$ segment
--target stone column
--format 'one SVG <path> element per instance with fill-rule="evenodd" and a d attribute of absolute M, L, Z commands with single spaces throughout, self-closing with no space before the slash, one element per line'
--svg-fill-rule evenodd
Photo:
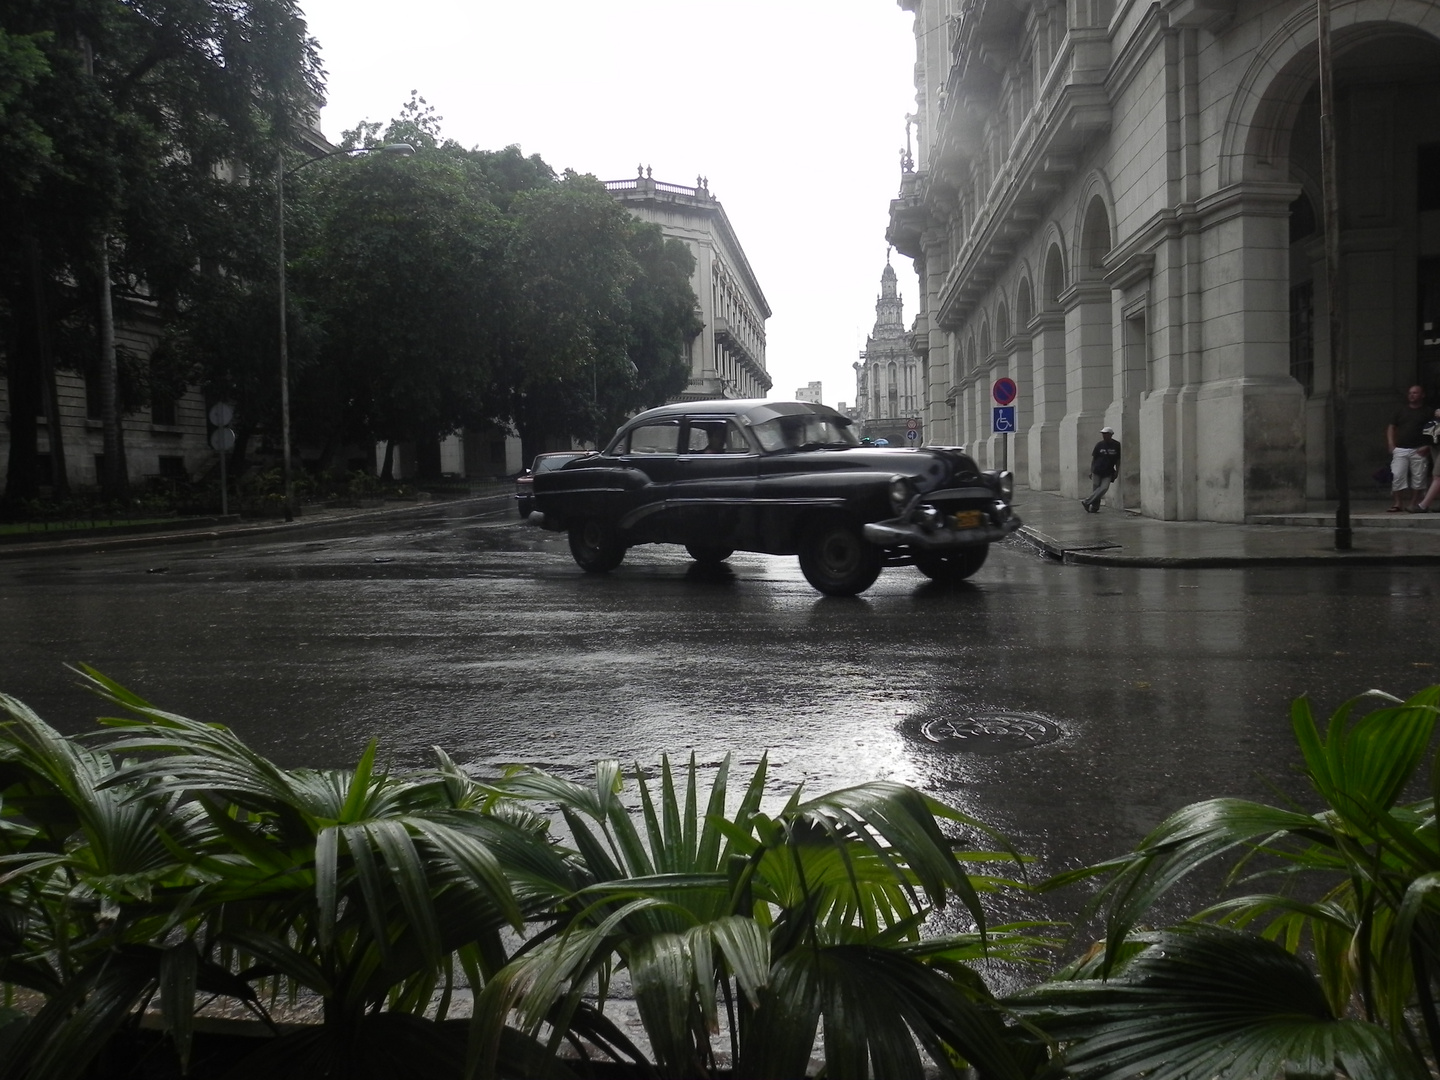
<path fill-rule="evenodd" d="M 1196 419 L 1201 436 L 1197 448 L 1197 516 L 1204 520 L 1243 522 L 1249 514 L 1290 512 L 1304 508 L 1305 472 L 1304 391 L 1289 374 L 1288 213 L 1297 185 L 1250 182 L 1231 186 L 1202 201 L 1200 207 L 1202 353 Z"/>
<path fill-rule="evenodd" d="M 1100 438 L 1099 431 L 1106 423 L 1113 392 L 1115 359 L 1113 354 L 1111 289 L 1104 281 L 1086 280 L 1071 286 L 1058 297 L 1065 311 L 1065 371 L 1066 413 L 1060 424 L 1060 489 L 1062 494 L 1079 498 L 1089 492 L 1090 451 Z"/>
<path fill-rule="evenodd" d="M 1007 467 L 1019 478 L 1028 477 L 1029 447 L 1029 436 L 1034 414 L 1033 388 L 1030 384 L 1033 369 L 1032 346 L 1029 338 L 1012 338 L 1008 345 L 1004 367 L 998 374 L 1005 374 L 1016 382 L 1019 392 L 1015 403 L 1017 435 L 1008 436 Z"/>
<path fill-rule="evenodd" d="M 1065 411 L 1065 315 L 1059 311 L 1045 311 L 1038 314 L 1027 327 L 1031 337 L 1031 378 L 1030 391 L 1033 396 L 1033 413 L 1027 431 L 1027 481 L 1032 490 L 1060 490 L 1060 424 Z"/>

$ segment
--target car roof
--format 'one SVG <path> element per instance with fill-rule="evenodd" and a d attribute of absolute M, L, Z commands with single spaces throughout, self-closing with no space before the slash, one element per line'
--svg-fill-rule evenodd
<path fill-rule="evenodd" d="M 759 399 L 707 399 L 702 400 L 674 402 L 639 413 L 626 424 L 627 428 L 637 423 L 692 415 L 731 416 L 742 418 L 751 424 L 757 424 L 778 416 L 789 415 L 813 415 L 822 416 L 843 424 L 851 424 L 851 419 L 823 404 L 807 402 Z"/>

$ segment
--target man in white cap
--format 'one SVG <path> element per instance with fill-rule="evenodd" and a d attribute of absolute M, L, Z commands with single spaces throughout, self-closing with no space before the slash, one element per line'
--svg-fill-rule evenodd
<path fill-rule="evenodd" d="M 1114 429 L 1108 426 L 1101 428 L 1101 441 L 1097 443 L 1092 451 L 1091 475 L 1093 484 L 1093 489 L 1090 495 L 1082 500 L 1082 504 L 1089 513 L 1098 513 L 1099 503 L 1118 474 L 1121 449 L 1120 443 L 1114 439 Z"/>

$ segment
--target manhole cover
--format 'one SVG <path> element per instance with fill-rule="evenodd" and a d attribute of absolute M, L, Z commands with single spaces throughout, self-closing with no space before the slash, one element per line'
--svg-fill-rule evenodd
<path fill-rule="evenodd" d="M 1034 715 L 1008 712 L 978 712 L 948 719 L 932 719 L 922 724 L 921 731 L 927 740 L 944 750 L 988 754 L 1004 753 L 1054 741 L 1060 734 L 1060 727 Z"/>

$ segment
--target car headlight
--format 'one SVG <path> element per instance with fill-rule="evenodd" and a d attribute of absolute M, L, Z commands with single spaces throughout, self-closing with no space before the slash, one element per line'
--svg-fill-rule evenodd
<path fill-rule="evenodd" d="M 994 478 L 996 488 L 1001 498 L 1007 502 L 1011 500 L 1014 489 L 1014 474 L 1006 469 L 989 474 Z"/>
<path fill-rule="evenodd" d="M 908 507 L 914 496 L 913 482 L 907 477 L 896 475 L 891 478 L 889 485 L 889 498 L 893 511 L 898 514 L 902 512 Z"/>

